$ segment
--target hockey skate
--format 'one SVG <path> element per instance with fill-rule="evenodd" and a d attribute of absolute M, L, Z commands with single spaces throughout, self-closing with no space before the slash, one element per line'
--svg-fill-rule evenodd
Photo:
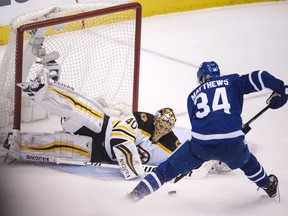
<path fill-rule="evenodd" d="M 45 85 L 36 81 L 31 81 L 33 82 L 28 82 L 18 83 L 17 86 L 19 86 L 23 91 L 24 92 L 28 92 L 29 94 L 33 94 L 30 96 L 34 95 L 34 93 L 39 91 L 39 90 Z"/>
<path fill-rule="evenodd" d="M 43 69 L 34 81 L 18 83 L 17 84 L 23 91 L 24 92 L 28 93 L 28 94 L 32 100 L 37 101 L 41 101 L 44 97 L 46 93 L 48 88 L 49 78 L 49 72 L 45 69 Z"/>
<path fill-rule="evenodd" d="M 140 201 L 142 199 L 136 195 L 138 194 L 136 194 L 132 192 L 130 194 L 129 192 L 126 196 L 126 197 L 129 201 L 136 202 Z"/>
<path fill-rule="evenodd" d="M 4 145 L 4 149 L 5 147 L 8 151 L 6 156 L 4 160 L 4 162 L 9 163 L 11 163 L 15 161 L 16 160 L 20 159 L 20 154 L 21 138 L 21 134 L 19 130 L 12 130 L 11 133 L 9 133 L 8 137 L 5 142 Z"/>
<path fill-rule="evenodd" d="M 271 198 L 273 198 L 277 196 L 280 202 L 280 197 L 278 185 L 278 179 L 275 175 L 271 174 L 269 176 L 270 182 L 265 186 L 261 188 L 267 193 L 267 195 Z"/>
<path fill-rule="evenodd" d="M 1 161 L 3 161 L 2 158 L 5 158 L 8 154 L 9 146 L 8 142 L 8 138 L 11 133 L 0 133 L 0 155 Z"/>

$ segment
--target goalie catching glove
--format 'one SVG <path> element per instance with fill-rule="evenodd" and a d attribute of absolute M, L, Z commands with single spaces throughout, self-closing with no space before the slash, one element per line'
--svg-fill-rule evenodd
<path fill-rule="evenodd" d="M 138 153 L 137 150 L 135 143 L 127 141 L 114 146 L 113 149 L 114 152 L 120 167 L 121 172 L 124 176 L 126 180 L 132 179 L 141 176 L 144 172 L 144 170 Z"/>

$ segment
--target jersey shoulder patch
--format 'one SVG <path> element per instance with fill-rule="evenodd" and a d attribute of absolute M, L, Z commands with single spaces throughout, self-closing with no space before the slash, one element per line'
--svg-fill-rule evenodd
<path fill-rule="evenodd" d="M 138 124 L 138 128 L 148 134 L 152 135 L 154 129 L 153 118 L 154 120 L 154 115 L 151 114 L 146 112 L 134 112 L 133 114 Z"/>
<path fill-rule="evenodd" d="M 171 153 L 177 149 L 175 148 L 178 148 L 181 144 L 177 137 L 172 130 L 171 132 L 170 132 L 161 138 L 157 144 L 163 149 L 170 153 Z"/>

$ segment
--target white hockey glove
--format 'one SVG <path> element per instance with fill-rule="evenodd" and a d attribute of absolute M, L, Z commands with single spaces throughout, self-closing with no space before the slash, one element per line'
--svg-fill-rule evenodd
<path fill-rule="evenodd" d="M 144 170 L 138 153 L 137 150 L 135 143 L 127 141 L 127 142 L 122 143 L 112 147 L 120 167 L 121 172 L 124 176 L 126 180 L 132 179 L 136 178 L 140 176 L 144 173 Z"/>

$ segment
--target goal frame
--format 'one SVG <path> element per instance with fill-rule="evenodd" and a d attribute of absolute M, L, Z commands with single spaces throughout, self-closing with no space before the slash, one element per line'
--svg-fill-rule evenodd
<path fill-rule="evenodd" d="M 50 20 L 34 22 L 35 23 L 25 24 L 17 28 L 17 32 L 16 43 L 17 48 L 15 66 L 16 70 L 15 75 L 15 83 L 22 83 L 23 57 L 24 40 L 23 39 L 25 31 L 30 30 L 37 28 L 46 27 L 52 25 L 62 24 L 66 22 L 81 20 L 93 17 L 110 14 L 115 12 L 119 12 L 132 9 L 136 11 L 135 39 L 134 58 L 134 70 L 133 85 L 132 112 L 138 111 L 139 84 L 140 57 L 141 43 L 141 36 L 142 14 L 142 7 L 140 3 L 136 2 L 132 2 L 126 4 L 100 9 L 79 14 L 56 18 Z M 21 88 L 16 87 L 14 95 L 15 99 L 14 110 L 14 129 L 20 130 L 21 126 L 21 94 L 22 96 Z"/>

